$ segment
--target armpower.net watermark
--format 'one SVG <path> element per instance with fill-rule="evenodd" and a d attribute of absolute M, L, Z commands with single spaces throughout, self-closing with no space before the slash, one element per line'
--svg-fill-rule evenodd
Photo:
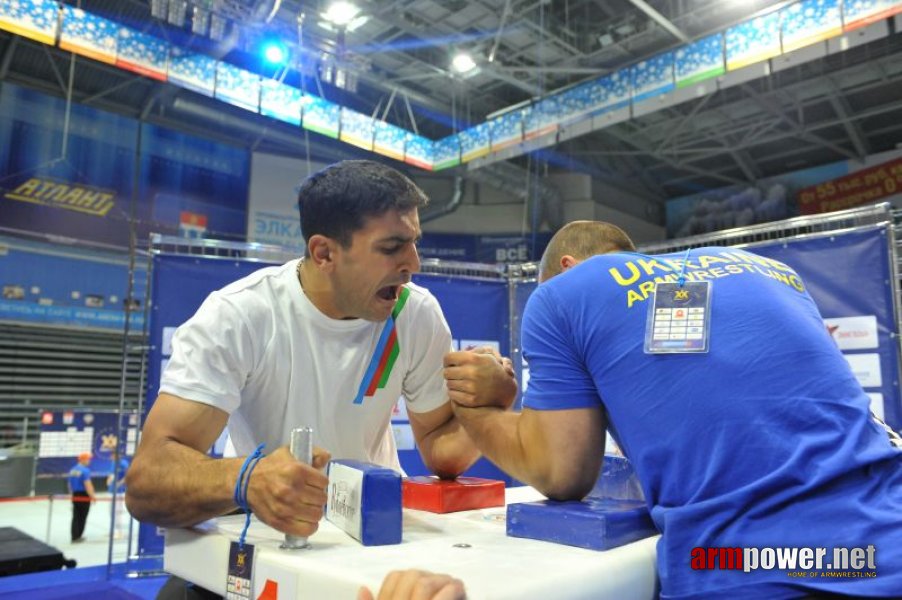
<path fill-rule="evenodd" d="M 788 577 L 801 578 L 873 578 L 877 576 L 876 549 L 872 544 L 865 547 L 760 547 L 698 547 L 691 549 L 690 566 L 693 570 L 740 570 L 747 573 L 758 570 L 785 570 Z"/>

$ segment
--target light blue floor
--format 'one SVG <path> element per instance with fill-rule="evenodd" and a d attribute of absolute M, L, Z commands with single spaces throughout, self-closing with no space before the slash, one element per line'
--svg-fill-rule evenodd
<path fill-rule="evenodd" d="M 67 559 L 75 559 L 78 568 L 68 570 L 50 571 L 0 578 L 0 598 L 9 599 L 105 598 L 120 599 L 153 599 L 165 580 L 163 576 L 152 576 L 156 563 L 150 565 L 135 558 L 137 530 L 137 523 L 132 528 L 131 543 L 129 539 L 129 518 L 119 520 L 119 532 L 111 536 L 111 515 L 113 504 L 109 494 L 101 493 L 91 508 L 84 535 L 85 541 L 78 544 L 70 543 L 71 502 L 65 498 L 51 500 L 44 498 L 3 499 L 0 503 L 0 526 L 13 527 L 60 550 Z M 112 566 L 108 568 L 108 560 L 112 539 Z"/>

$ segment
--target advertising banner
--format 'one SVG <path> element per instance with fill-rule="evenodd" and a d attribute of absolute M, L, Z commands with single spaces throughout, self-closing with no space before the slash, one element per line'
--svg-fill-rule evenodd
<path fill-rule="evenodd" d="M 403 161 L 404 157 L 404 152 L 406 132 L 404 129 L 381 120 L 376 120 L 375 127 L 373 145 L 373 150 L 378 153 L 396 160 Z"/>
<path fill-rule="evenodd" d="M 347 143 L 369 151 L 373 150 L 374 125 L 374 121 L 372 117 L 358 112 L 342 106 L 340 114 L 340 140 Z"/>
<path fill-rule="evenodd" d="M 223 62 L 217 62 L 215 97 L 222 101 L 253 112 L 257 112 L 259 108 L 260 94 L 260 76 L 256 74 Z"/>
<path fill-rule="evenodd" d="M 168 66 L 169 44 L 159 38 L 123 27 L 119 31 L 116 66 L 159 81 L 166 81 Z"/>
<path fill-rule="evenodd" d="M 674 53 L 675 61 L 674 65 L 676 84 L 677 88 L 687 86 L 709 78 L 721 75 L 725 72 L 724 57 L 724 37 L 721 32 L 701 39 L 678 49 Z"/>
<path fill-rule="evenodd" d="M 6 83 L 0 89 L 0 222 L 6 228 L 40 232 L 124 247 L 128 246 L 128 219 L 135 164 L 135 148 L 138 137 L 138 121 L 72 103 L 67 133 L 61 130 L 66 108 L 64 100 Z"/>
<path fill-rule="evenodd" d="M 498 117 L 488 122 L 490 131 L 491 151 L 497 151 L 503 149 L 511 145 L 518 143 L 523 140 L 522 124 L 523 120 L 521 111 L 513 111 L 504 115 Z"/>
<path fill-rule="evenodd" d="M 298 191 L 300 183 L 311 173 L 324 168 L 325 164 L 312 162 L 308 165 L 306 161 L 262 153 L 254 153 L 252 159 L 250 191 L 248 204 L 247 241 L 284 247 L 298 256 L 304 253 L 304 242 L 300 227 L 298 203 Z"/>
<path fill-rule="evenodd" d="M 774 12 L 756 18 L 728 29 L 725 34 L 726 46 L 726 57 L 727 69 L 732 71 L 776 56 L 781 53 L 780 27 L 780 12 Z"/>
<path fill-rule="evenodd" d="M 482 123 L 464 130 L 459 133 L 459 137 L 461 146 L 461 162 L 467 162 L 486 155 L 490 150 L 490 128 L 488 123 Z"/>
<path fill-rule="evenodd" d="M 57 2 L 50 0 L 32 0 L 28 2 L 3 2 L 0 6 L 0 29 L 47 44 L 54 44 L 58 21 L 57 16 L 58 7 Z"/>
<path fill-rule="evenodd" d="M 800 214 L 811 214 L 836 211 L 877 202 L 896 194 L 902 193 L 902 156 L 901 157 L 799 190 L 797 195 Z"/>
<path fill-rule="evenodd" d="M 797 215 L 832 211 L 878 201 L 888 201 L 902 193 L 902 152 L 896 150 L 868 156 L 863 162 L 848 160 L 765 178 L 749 184 L 724 187 L 669 200 L 665 205 L 668 238 L 680 238 L 720 230 L 789 218 Z"/>
<path fill-rule="evenodd" d="M 781 11 L 782 45 L 784 53 L 839 35 L 842 31 L 842 25 L 839 0 L 803 0 L 787 7 Z"/>
<path fill-rule="evenodd" d="M 261 85 L 261 114 L 298 126 L 301 124 L 302 104 L 302 94 L 300 90 L 273 79 L 263 79 Z"/>
<path fill-rule="evenodd" d="M 310 130 L 325 136 L 337 139 L 339 135 L 340 119 L 340 106 L 321 98 L 309 94 L 304 97 L 303 103 L 304 107 L 302 121 L 302 126 L 306 129 Z"/>
<path fill-rule="evenodd" d="M 844 30 L 848 31 L 859 28 L 902 12 L 902 3 L 898 0 L 844 0 L 843 7 Z"/>
<path fill-rule="evenodd" d="M 404 161 L 409 164 L 431 171 L 434 166 L 434 161 L 433 142 L 429 139 L 419 135 L 408 132 L 405 142 L 405 154 Z M 486 138 L 486 144 L 488 144 L 487 136 Z"/>
<path fill-rule="evenodd" d="M 639 62 L 631 68 L 632 98 L 634 102 L 640 102 L 667 92 L 675 87 L 674 78 L 674 54 L 669 51 L 647 60 Z"/>
<path fill-rule="evenodd" d="M 212 97 L 214 93 L 216 72 L 216 61 L 208 56 L 192 52 L 173 46 L 171 51 L 168 75 L 170 82 L 190 90 Z"/>
<path fill-rule="evenodd" d="M 451 135 L 434 142 L 434 167 L 436 171 L 460 165 L 461 155 L 460 141 L 458 135 Z"/>

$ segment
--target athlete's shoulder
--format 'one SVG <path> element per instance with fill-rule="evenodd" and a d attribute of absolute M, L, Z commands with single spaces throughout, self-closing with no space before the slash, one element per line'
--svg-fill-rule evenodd
<path fill-rule="evenodd" d="M 283 285 L 294 277 L 297 261 L 295 260 L 282 265 L 265 267 L 257 270 L 242 278 L 228 284 L 216 292 L 223 297 L 231 297 L 251 294 L 256 291 Z"/>
<path fill-rule="evenodd" d="M 426 288 L 413 282 L 410 282 L 404 285 L 407 291 L 407 297 L 405 303 L 411 307 L 415 307 L 419 309 L 426 307 L 438 306 L 438 302 L 434 295 Z"/>

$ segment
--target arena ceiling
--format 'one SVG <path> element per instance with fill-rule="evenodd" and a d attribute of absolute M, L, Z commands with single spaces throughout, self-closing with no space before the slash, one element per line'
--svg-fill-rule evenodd
<path fill-rule="evenodd" d="M 437 139 L 509 108 L 579 82 L 595 78 L 745 20 L 778 4 L 767 0 L 356 0 L 361 12 L 352 29 L 327 25 L 322 15 L 327 3 L 292 0 L 188 0 L 223 15 L 226 28 L 217 41 L 154 17 L 163 0 L 80 0 L 77 4 L 90 11 L 238 62 L 251 60 L 262 38 L 275 34 L 287 41 L 292 59 L 288 77 L 320 89 L 326 98 Z M 670 198 L 732 184 L 753 183 L 768 176 L 893 149 L 902 142 L 902 34 L 891 35 L 564 141 L 544 151 L 483 168 L 515 178 L 521 172 L 583 171 L 660 205 Z M 56 49 L 0 31 L 0 80 L 21 84 L 100 108 L 264 151 L 329 160 L 355 153 L 355 149 L 171 86 Z M 468 51 L 476 63 L 475 74 L 459 75 L 449 65 L 456 52 Z M 660 221 L 660 211 L 647 217 Z"/>

